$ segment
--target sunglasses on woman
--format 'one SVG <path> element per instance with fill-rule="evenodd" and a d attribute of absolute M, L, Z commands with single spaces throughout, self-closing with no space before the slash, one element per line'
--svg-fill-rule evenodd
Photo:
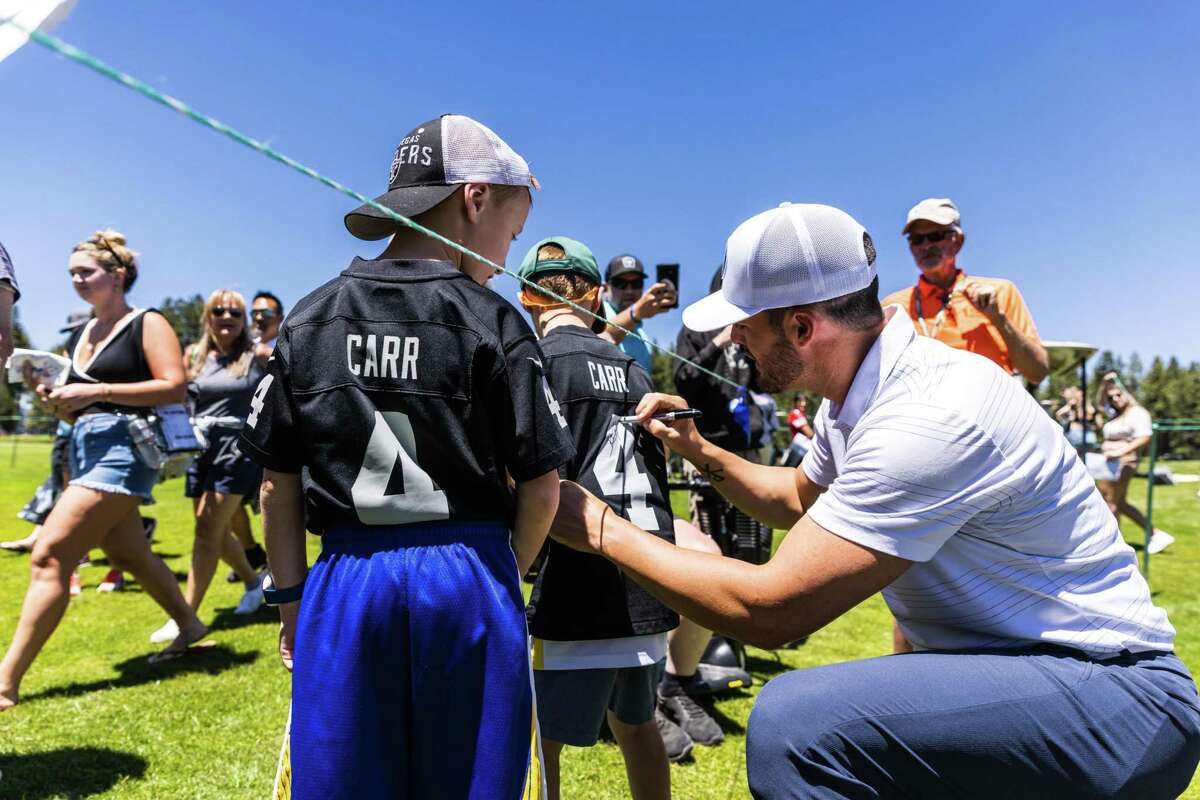
<path fill-rule="evenodd" d="M 922 234 L 908 234 L 908 241 L 910 245 L 918 246 L 925 242 L 940 242 L 953 233 L 953 230 L 940 230 Z"/>
<path fill-rule="evenodd" d="M 234 319 L 239 319 L 243 317 L 243 311 L 235 307 L 215 306 L 211 309 L 212 316 L 217 317 L 227 316 Z"/>

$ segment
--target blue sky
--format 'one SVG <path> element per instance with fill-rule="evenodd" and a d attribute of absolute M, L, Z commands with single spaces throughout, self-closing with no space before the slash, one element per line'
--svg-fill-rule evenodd
<path fill-rule="evenodd" d="M 570 234 L 588 243 L 602 260 L 629 250 L 647 263 L 680 262 L 685 303 L 704 294 L 729 232 L 744 218 L 784 201 L 829 203 L 848 210 L 874 234 L 885 292 L 913 283 L 917 273 L 899 232 L 908 206 L 925 196 L 949 196 L 959 203 L 968 239 L 960 262 L 970 273 L 1011 278 L 1022 289 L 1044 338 L 1085 340 L 1113 350 L 1200 360 L 1200 315 L 1196 311 L 1200 245 L 1200 4 L 1118 2 L 857 4 L 559 3 L 171 3 L 83 0 L 55 34 L 369 195 L 383 191 L 393 147 L 409 128 L 442 112 L 466 113 L 487 123 L 527 157 L 544 186 L 509 264 L 545 234 Z M 379 249 L 348 236 L 340 222 L 351 201 L 30 43 L 0 65 L 0 237 L 15 259 L 23 291 L 21 316 L 37 345 L 52 345 L 64 315 L 81 304 L 69 287 L 65 261 L 72 245 L 98 227 L 116 226 L 142 254 L 142 275 L 131 299 L 140 305 L 221 287 L 274 290 L 289 305 L 359 256 Z M 659 341 L 673 341 L 681 321 L 677 312 L 652 320 L 648 330 Z M 511 299 L 515 282 L 502 276 L 491 284 Z"/>

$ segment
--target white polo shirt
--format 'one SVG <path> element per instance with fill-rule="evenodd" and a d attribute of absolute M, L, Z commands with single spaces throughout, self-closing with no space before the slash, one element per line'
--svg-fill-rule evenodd
<path fill-rule="evenodd" d="M 1022 387 L 986 358 L 917 335 L 908 316 L 889 306 L 887 324 L 860 367 L 843 405 L 823 402 L 814 421 L 815 439 L 801 466 L 812 481 L 828 488 L 807 513 L 822 527 L 849 541 L 916 562 L 882 593 L 906 637 L 918 649 L 1016 648 L 1046 641 L 1104 656 L 1122 651 L 1173 650 L 1174 631 L 1164 611 L 1153 604 L 1131 548 L 1123 542 L 1115 520 L 1078 457 L 1057 426 Z"/>

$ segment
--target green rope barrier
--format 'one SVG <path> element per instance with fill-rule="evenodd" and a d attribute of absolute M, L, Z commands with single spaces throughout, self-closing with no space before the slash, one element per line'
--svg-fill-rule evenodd
<path fill-rule="evenodd" d="M 135 91 L 152 101 L 165 106 L 275 161 L 377 210 L 397 222 L 432 238 L 460 252 L 553 298 L 590 317 L 600 320 L 672 358 L 724 383 L 740 388 L 739 384 L 671 351 L 647 338 L 606 320 L 588 309 L 528 280 L 483 256 L 392 210 L 274 149 L 265 143 L 246 135 L 214 118 L 199 112 L 176 98 L 161 92 L 142 81 L 114 68 L 85 52 L 51 35 L 19 25 L 10 18 L 0 19 L 0 24 L 9 24 L 26 34 L 40 45 Z"/>
<path fill-rule="evenodd" d="M 1158 433 L 1163 432 L 1187 432 L 1200 431 L 1200 419 L 1168 419 L 1152 422 L 1152 434 L 1149 451 L 1149 461 L 1147 479 L 1147 497 L 1145 518 L 1142 568 L 1143 574 L 1149 582 L 1150 557 L 1149 545 L 1153 534 L 1153 509 L 1155 478 L 1155 471 L 1158 455 Z"/>

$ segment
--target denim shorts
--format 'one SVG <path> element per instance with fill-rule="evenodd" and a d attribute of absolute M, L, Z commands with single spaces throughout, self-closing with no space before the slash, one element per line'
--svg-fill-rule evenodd
<path fill-rule="evenodd" d="M 258 494 L 262 478 L 262 468 L 241 452 L 237 444 L 238 432 L 233 432 L 211 438 L 209 448 L 196 458 L 186 472 L 185 497 L 196 498 L 207 491 L 251 497 Z"/>
<path fill-rule="evenodd" d="M 69 484 L 108 493 L 138 496 L 146 505 L 154 502 L 151 492 L 156 482 L 158 471 L 144 463 L 138 455 L 124 417 L 110 413 L 93 413 L 80 417 L 73 428 L 69 453 L 72 479 Z"/>

